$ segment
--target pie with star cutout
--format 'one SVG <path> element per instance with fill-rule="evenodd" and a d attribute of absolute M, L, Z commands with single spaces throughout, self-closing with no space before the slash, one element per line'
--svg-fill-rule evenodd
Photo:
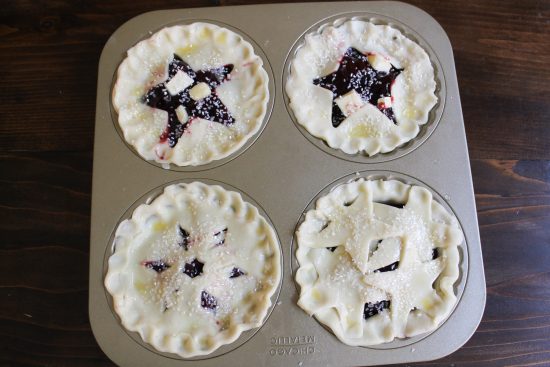
<path fill-rule="evenodd" d="M 331 26 L 325 28 L 319 33 L 307 34 L 290 65 L 290 74 L 285 87 L 291 108 L 298 123 L 314 136 L 323 140 L 332 148 L 339 149 L 348 154 L 364 154 L 370 156 L 380 153 L 388 153 L 416 137 L 422 125 L 428 123 L 430 110 L 437 104 L 434 70 L 427 53 L 417 44 L 406 37 L 398 30 L 391 27 L 358 20 L 350 20 L 337 27 Z"/>
<path fill-rule="evenodd" d="M 342 342 L 355 346 L 373 345 L 413 336 L 436 329 L 452 310 L 456 302 L 454 286 L 459 277 L 459 247 L 464 239 L 457 219 L 440 204 L 433 200 L 431 192 L 426 188 L 406 184 L 396 180 L 383 180 L 371 181 L 360 179 L 337 187 L 317 201 L 315 209 L 308 211 L 296 234 L 298 246 L 296 256 L 300 266 L 296 273 L 296 280 L 301 288 L 298 305 L 331 329 Z"/>
<path fill-rule="evenodd" d="M 280 248 L 275 232 L 254 206 L 243 201 L 240 194 L 198 182 L 177 184 L 166 187 L 161 195 L 148 204 L 143 204 L 135 209 L 130 219 L 122 221 L 115 232 L 114 252 L 109 259 L 105 285 L 112 297 L 115 311 L 126 329 L 137 332 L 145 342 L 162 352 L 174 353 L 184 358 L 209 354 L 221 346 L 235 341 L 244 331 L 262 326 L 271 305 L 271 299 L 281 279 Z"/>
<path fill-rule="evenodd" d="M 128 50 L 126 59 L 119 66 L 112 96 L 113 105 L 118 114 L 118 122 L 125 139 L 144 159 L 158 162 L 168 169 L 170 163 L 180 166 L 201 165 L 229 156 L 240 148 L 260 129 L 266 113 L 269 96 L 267 74 L 263 67 L 262 59 L 254 53 L 253 46 L 237 34 L 225 28 L 205 23 L 195 23 L 188 25 L 181 25 L 164 28 Z"/>

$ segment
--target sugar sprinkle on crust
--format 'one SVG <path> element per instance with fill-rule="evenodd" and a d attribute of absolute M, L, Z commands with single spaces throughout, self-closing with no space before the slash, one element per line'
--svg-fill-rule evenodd
<path fill-rule="evenodd" d="M 295 278 L 301 289 L 298 305 L 330 328 L 341 341 L 349 345 L 363 346 L 379 344 L 433 330 L 449 315 L 456 302 L 453 286 L 459 276 L 459 256 L 458 247 L 463 241 L 463 234 L 455 217 L 434 200 L 430 191 L 423 187 L 410 185 L 394 180 L 367 181 L 362 179 L 338 186 L 317 201 L 316 208 L 309 211 L 296 233 L 298 245 L 296 255 L 300 265 Z"/>
<path fill-rule="evenodd" d="M 189 25 L 181 25 L 164 28 L 128 50 L 127 56 L 119 66 L 112 96 L 113 105 L 118 114 L 118 121 L 125 139 L 144 159 L 158 162 L 167 168 L 171 163 L 179 166 L 200 165 L 229 156 L 243 146 L 260 128 L 266 114 L 269 96 L 268 77 L 261 58 L 255 54 L 252 45 L 236 33 L 213 24 L 197 22 Z M 176 104 L 169 109 L 157 108 L 146 103 L 148 91 L 157 90 L 163 92 L 161 97 L 169 99 L 174 102 L 180 99 L 190 99 L 193 106 L 182 109 Z M 225 70 L 224 79 L 214 84 L 212 77 L 218 74 L 215 70 Z M 188 66 L 170 70 L 170 65 L 178 59 Z M 189 112 L 194 112 L 198 116 L 192 117 Z M 219 124 L 220 120 L 230 122 Z"/>
<path fill-rule="evenodd" d="M 291 63 L 291 70 L 285 88 L 290 101 L 290 106 L 298 122 L 314 136 L 324 140 L 329 146 L 349 154 L 361 153 L 370 156 L 380 153 L 388 153 L 416 137 L 420 131 L 420 127 L 428 122 L 430 110 L 437 104 L 434 70 L 427 53 L 417 44 L 392 27 L 358 20 L 350 20 L 337 27 L 331 26 L 325 28 L 319 33 L 308 34 Z M 340 99 L 333 103 L 335 98 L 349 96 L 352 89 L 362 95 L 363 103 L 356 103 L 350 96 L 348 101 Z"/>
<path fill-rule="evenodd" d="M 215 186 L 195 182 L 187 184 L 177 184 L 166 187 L 161 195 L 149 204 L 142 204 L 135 209 L 131 218 L 121 222 L 116 231 L 114 242 L 115 252 L 109 259 L 109 266 L 104 284 L 113 298 L 114 308 L 125 328 L 139 333 L 143 340 L 160 351 L 178 354 L 183 358 L 208 354 L 221 346 L 235 341 L 243 331 L 261 326 L 271 306 L 271 297 L 275 292 L 281 279 L 279 243 L 273 229 L 255 207 L 243 201 L 240 194 Z"/>

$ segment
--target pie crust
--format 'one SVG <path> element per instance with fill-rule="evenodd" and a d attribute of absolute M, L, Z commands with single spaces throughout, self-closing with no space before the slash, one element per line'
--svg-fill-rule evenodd
<path fill-rule="evenodd" d="M 308 313 L 330 328 L 339 339 L 346 344 L 356 346 L 374 345 L 435 330 L 450 313 L 457 302 L 453 286 L 460 276 L 458 247 L 463 241 L 463 235 L 456 218 L 434 200 L 430 191 L 423 187 L 409 185 L 396 180 L 369 181 L 362 179 L 338 186 L 317 201 L 316 208 L 307 213 L 296 234 L 298 245 L 296 255 L 300 266 L 296 274 L 296 281 L 301 287 L 298 305 Z"/>
<path fill-rule="evenodd" d="M 290 101 L 290 106 L 298 123 L 314 136 L 322 139 L 332 148 L 339 149 L 348 154 L 362 153 L 370 156 L 380 153 L 387 153 L 416 137 L 420 131 L 420 127 L 428 122 L 430 110 L 437 104 L 434 70 L 427 53 L 417 44 L 406 37 L 397 29 L 384 25 L 378 25 L 358 20 L 350 20 L 337 27 L 331 26 L 325 28 L 320 32 L 306 35 L 303 45 L 298 49 L 291 64 L 290 75 L 286 84 L 286 92 Z M 344 120 L 336 127 L 333 121 L 335 113 L 341 113 L 336 104 L 339 94 L 322 86 L 321 80 L 329 78 L 333 74 L 341 71 L 343 61 L 352 50 L 362 57 L 369 58 L 370 71 L 378 78 L 387 75 L 387 70 L 377 64 L 391 66 L 397 77 L 386 85 L 389 92 L 379 96 L 384 98 L 369 102 L 365 96 L 370 94 L 368 89 L 374 79 L 359 77 L 365 70 L 350 74 L 348 79 L 338 80 L 347 83 L 352 77 L 361 82 L 347 84 L 344 90 L 363 92 L 362 103 L 356 104 L 358 96 L 350 96 L 348 101 L 352 106 Z M 393 114 L 394 120 L 387 116 Z"/>
<path fill-rule="evenodd" d="M 184 358 L 208 354 L 225 344 L 235 341 L 243 331 L 261 326 L 271 306 L 271 296 L 275 293 L 281 278 L 279 245 L 275 232 L 254 206 L 243 201 L 240 194 L 198 182 L 186 184 L 176 184 L 166 187 L 163 193 L 149 204 L 143 204 L 135 209 L 130 219 L 122 221 L 116 230 L 113 255 L 109 259 L 105 285 L 113 300 L 114 308 L 125 328 L 139 333 L 142 339 L 161 352 L 175 353 Z"/>
<path fill-rule="evenodd" d="M 269 95 L 267 74 L 263 67 L 262 59 L 254 53 L 253 46 L 236 33 L 217 25 L 197 22 L 192 24 L 167 27 L 157 32 L 128 50 L 126 59 L 119 66 L 112 96 L 113 105 L 118 114 L 118 123 L 126 140 L 144 159 L 155 161 L 168 168 L 170 163 L 180 166 L 199 165 L 224 158 L 241 148 L 260 128 L 266 114 Z M 160 108 L 146 98 L 155 88 L 162 91 L 168 99 L 168 107 Z M 186 72 L 175 75 L 171 68 L 178 57 L 181 61 L 178 70 Z M 203 71 L 202 81 L 211 82 L 210 88 L 205 88 L 206 83 L 200 83 L 193 75 Z M 182 107 L 177 98 L 190 102 L 193 106 Z M 219 76 L 219 80 L 208 79 L 207 71 Z"/>

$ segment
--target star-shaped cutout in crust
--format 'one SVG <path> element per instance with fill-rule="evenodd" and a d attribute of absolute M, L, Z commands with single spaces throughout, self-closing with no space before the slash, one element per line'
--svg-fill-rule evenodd
<path fill-rule="evenodd" d="M 168 125 L 160 137 L 161 142 L 167 142 L 172 149 L 194 118 L 200 118 L 222 124 L 227 126 L 233 124 L 235 120 L 226 107 L 216 94 L 215 89 L 225 81 L 229 79 L 229 75 L 233 69 L 233 64 L 228 64 L 215 69 L 194 71 L 189 65 L 174 53 L 173 59 L 168 66 L 168 79 L 150 89 L 143 98 L 144 103 L 151 107 L 168 112 Z M 191 79 L 190 84 L 173 96 L 166 85 L 181 71 Z M 210 88 L 210 94 L 198 100 L 193 99 L 190 95 L 190 89 L 201 83 L 205 83 Z M 188 117 L 186 121 L 180 121 L 176 110 L 182 105 Z"/>
<path fill-rule="evenodd" d="M 395 68 L 392 64 L 389 72 L 378 71 L 372 67 L 368 60 L 368 56 L 358 51 L 357 49 L 350 47 L 346 51 L 341 60 L 338 69 L 332 73 L 314 80 L 314 84 L 331 91 L 333 95 L 332 118 L 332 124 L 335 129 L 347 118 L 334 100 L 354 90 L 360 95 L 361 99 L 379 108 L 380 111 L 395 123 L 395 116 L 391 107 L 387 108 L 383 105 L 378 105 L 378 100 L 383 97 L 391 97 L 391 87 L 393 83 L 402 70 Z"/>

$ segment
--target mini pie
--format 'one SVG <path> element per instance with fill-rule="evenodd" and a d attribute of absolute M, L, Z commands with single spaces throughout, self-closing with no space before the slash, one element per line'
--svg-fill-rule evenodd
<path fill-rule="evenodd" d="M 138 332 L 143 340 L 162 352 L 175 353 L 184 358 L 211 353 L 219 347 L 235 341 L 243 331 L 261 326 L 271 305 L 271 299 L 280 281 L 280 250 L 275 232 L 254 206 L 243 201 L 240 194 L 197 182 L 187 184 L 177 184 L 166 187 L 161 195 L 149 204 L 143 204 L 136 208 L 131 218 L 121 222 L 116 231 L 114 242 L 115 252 L 109 259 L 109 266 L 104 285 L 112 296 L 115 310 L 126 329 Z"/>
<path fill-rule="evenodd" d="M 286 91 L 290 101 L 290 106 L 298 122 L 316 137 L 324 140 L 330 147 L 339 149 L 348 154 L 364 153 L 371 156 L 380 152 L 387 153 L 416 137 L 420 129 L 428 120 L 430 110 L 436 105 L 434 71 L 428 55 L 419 45 L 407 38 L 395 28 L 351 19 L 338 27 L 330 26 L 320 32 L 306 35 L 304 43 L 296 53 L 286 85 Z"/>
<path fill-rule="evenodd" d="M 300 266 L 296 274 L 296 281 L 301 287 L 298 305 L 331 329 L 340 340 L 348 345 L 365 346 L 391 341 L 395 338 L 411 337 L 435 329 L 448 316 L 456 302 L 453 286 L 459 276 L 459 253 L 457 248 L 463 241 L 463 235 L 456 218 L 433 199 L 429 190 L 419 186 L 413 186 L 394 180 L 365 181 L 359 180 L 339 186 L 317 201 L 316 208 L 307 213 L 296 234 L 298 245 L 296 255 Z"/>
<path fill-rule="evenodd" d="M 266 114 L 268 98 L 268 76 L 262 65 L 262 59 L 255 54 L 252 45 L 237 34 L 225 28 L 205 23 L 166 27 L 128 50 L 126 59 L 119 66 L 112 98 L 113 105 L 118 114 L 118 122 L 126 140 L 144 159 L 159 162 L 166 168 L 172 163 L 179 166 L 200 165 L 226 157 L 241 148 L 248 139 L 258 131 Z"/>

